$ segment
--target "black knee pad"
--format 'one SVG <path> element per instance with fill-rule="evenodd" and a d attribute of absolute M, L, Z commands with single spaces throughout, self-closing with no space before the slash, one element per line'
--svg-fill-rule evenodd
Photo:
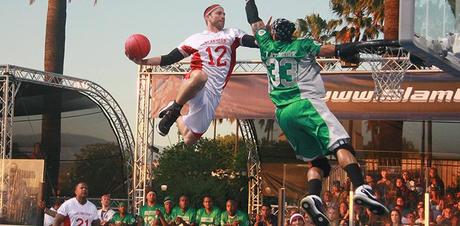
<path fill-rule="evenodd" d="M 330 152 L 331 150 L 334 155 L 334 156 L 338 156 L 337 155 L 338 150 L 342 149 L 346 149 L 346 150 L 350 151 L 353 156 L 356 156 L 356 153 L 350 142 L 350 139 L 342 139 L 335 142 L 330 148 Z"/>
<path fill-rule="evenodd" d="M 312 161 L 311 163 L 313 167 L 316 167 L 322 170 L 323 172 L 323 177 L 325 178 L 329 176 L 331 169 L 331 165 L 330 167 L 329 161 L 328 159 L 324 157 L 320 157 Z"/>

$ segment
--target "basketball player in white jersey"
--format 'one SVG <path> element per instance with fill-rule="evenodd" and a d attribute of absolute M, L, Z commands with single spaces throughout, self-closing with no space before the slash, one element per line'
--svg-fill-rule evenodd
<path fill-rule="evenodd" d="M 216 109 L 220 102 L 222 92 L 227 82 L 230 78 L 236 59 L 236 48 L 241 45 L 246 47 L 257 48 L 254 37 L 246 34 L 240 30 L 232 28 L 224 28 L 225 20 L 225 12 L 222 6 L 215 4 L 207 7 L 203 14 L 207 27 L 205 31 L 190 36 L 175 49 L 166 55 L 154 57 L 146 59 L 131 59 L 134 63 L 146 65 L 159 65 L 163 66 L 175 63 L 191 55 L 191 70 L 187 73 L 174 101 L 160 111 L 159 117 L 162 118 L 158 125 L 158 132 L 163 136 L 167 135 L 171 126 L 176 122 L 186 144 L 194 144 L 205 133 L 214 117 Z M 180 111 L 183 105 L 188 102 L 189 106 L 189 111 L 187 115 L 180 116 Z"/>
<path fill-rule="evenodd" d="M 97 209 L 94 204 L 87 200 L 88 191 L 87 184 L 83 182 L 81 182 L 76 185 L 75 190 L 75 197 L 68 200 L 63 203 L 59 208 L 53 225 L 58 226 L 64 221 L 65 217 L 69 217 L 71 226 L 99 226 L 100 222 L 99 218 L 97 214 Z"/>

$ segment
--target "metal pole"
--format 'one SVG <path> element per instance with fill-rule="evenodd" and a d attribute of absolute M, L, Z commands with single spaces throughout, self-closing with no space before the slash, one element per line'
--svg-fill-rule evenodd
<path fill-rule="evenodd" d="M 285 188 L 283 187 L 279 189 L 278 202 L 278 225 L 286 225 L 284 224 L 285 222 Z"/>

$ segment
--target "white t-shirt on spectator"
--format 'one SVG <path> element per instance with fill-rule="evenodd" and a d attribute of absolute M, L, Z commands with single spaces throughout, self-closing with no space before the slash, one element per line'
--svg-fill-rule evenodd
<path fill-rule="evenodd" d="M 71 226 L 91 226 L 92 222 L 99 219 L 96 206 L 94 204 L 87 200 L 85 204 L 81 205 L 75 197 L 64 202 L 57 211 L 61 215 L 69 217 Z"/>
<path fill-rule="evenodd" d="M 98 212 L 98 216 L 101 221 L 103 221 L 107 222 L 112 219 L 112 218 L 115 213 L 115 211 L 111 209 L 110 209 L 107 211 L 102 211 L 102 209 L 99 209 Z"/>
<path fill-rule="evenodd" d="M 42 225 L 47 226 L 52 226 L 54 222 L 54 217 L 49 215 L 45 213 L 44 216 L 44 224 Z M 55 207 L 51 207 L 50 210 L 55 211 L 57 210 L 53 208 Z"/>

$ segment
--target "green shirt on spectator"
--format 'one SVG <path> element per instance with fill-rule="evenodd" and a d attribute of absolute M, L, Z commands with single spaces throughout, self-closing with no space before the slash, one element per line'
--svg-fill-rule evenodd
<path fill-rule="evenodd" d="M 116 224 L 119 223 L 124 223 L 128 225 L 135 225 L 136 221 L 135 217 L 133 215 L 129 214 L 126 214 L 123 218 L 119 213 L 115 213 L 113 217 L 111 218 L 110 223 Z"/>
<path fill-rule="evenodd" d="M 173 214 L 175 218 L 180 217 L 188 224 L 196 223 L 196 213 L 195 209 L 191 208 L 189 208 L 184 212 L 180 207 L 176 206 L 172 211 Z"/>
<path fill-rule="evenodd" d="M 140 208 L 140 215 L 143 219 L 144 223 L 143 225 L 145 226 L 149 226 L 157 219 L 156 210 L 158 209 L 162 210 L 163 208 L 163 207 L 157 204 L 153 205 L 155 206 L 151 206 L 145 205 Z"/>
<path fill-rule="evenodd" d="M 208 214 L 204 208 L 202 208 L 198 210 L 196 216 L 196 222 L 198 226 L 215 226 L 220 225 L 220 217 L 221 211 L 217 208 L 213 208 L 211 212 L 211 213 Z"/>
<path fill-rule="evenodd" d="M 229 217 L 228 212 L 223 212 L 221 215 L 221 226 L 230 225 L 237 221 L 239 221 L 239 226 L 249 226 L 249 220 L 247 214 L 244 213 L 238 210 L 234 216 L 230 216 Z"/>

